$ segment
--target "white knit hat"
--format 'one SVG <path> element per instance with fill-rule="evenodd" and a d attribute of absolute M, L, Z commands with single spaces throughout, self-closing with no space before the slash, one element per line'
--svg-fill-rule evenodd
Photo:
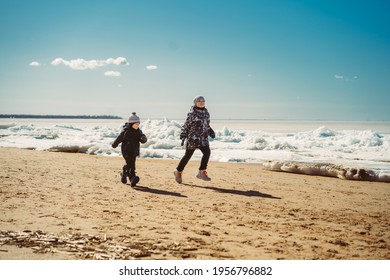
<path fill-rule="evenodd" d="M 129 117 L 128 122 L 129 123 L 140 123 L 140 119 L 136 114 L 136 112 L 134 112 L 133 111 L 132 116 Z"/>
<path fill-rule="evenodd" d="M 198 96 L 194 97 L 193 101 L 196 106 L 196 104 L 200 99 L 201 99 L 205 100 L 206 99 L 202 96 Z"/>

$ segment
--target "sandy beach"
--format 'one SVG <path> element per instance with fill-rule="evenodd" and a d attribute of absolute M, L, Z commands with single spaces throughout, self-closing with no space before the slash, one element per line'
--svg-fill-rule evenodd
<path fill-rule="evenodd" d="M 184 184 L 177 184 L 172 176 L 178 161 L 161 159 L 137 159 L 137 170 L 141 180 L 136 188 L 121 183 L 119 173 L 123 164 L 122 157 L 95 156 L 83 154 L 59 153 L 10 148 L 0 148 L 0 260 L 63 259 L 153 259 L 157 260 L 188 259 L 194 260 L 239 259 L 281 259 L 292 260 L 337 259 L 390 260 L 390 183 L 354 181 L 332 178 L 267 171 L 258 164 L 248 164 L 209 162 L 210 183 L 195 178 L 199 162 L 191 161 L 184 172 Z"/>

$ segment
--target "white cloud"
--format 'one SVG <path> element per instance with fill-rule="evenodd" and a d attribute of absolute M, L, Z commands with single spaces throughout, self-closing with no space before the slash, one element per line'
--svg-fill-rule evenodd
<path fill-rule="evenodd" d="M 103 74 L 106 76 L 115 77 L 120 77 L 121 75 L 122 74 L 118 71 L 107 71 Z"/>
<path fill-rule="evenodd" d="M 80 58 L 71 60 L 66 60 L 62 58 L 57 58 L 55 59 L 50 63 L 54 66 L 64 65 L 70 67 L 71 69 L 78 70 L 94 69 L 99 67 L 103 67 L 109 65 L 128 65 L 127 59 L 123 57 L 118 57 L 116 58 L 109 58 L 105 60 L 85 60 Z"/>
<path fill-rule="evenodd" d="M 108 58 L 106 61 L 107 64 L 122 65 L 126 65 L 130 64 L 128 63 L 126 58 L 122 57 L 116 57 L 118 58 L 113 59 L 115 58 Z"/>
<path fill-rule="evenodd" d="M 36 61 L 33 61 L 28 65 L 36 67 L 41 66 L 41 64 L 40 63 Z"/>
<path fill-rule="evenodd" d="M 146 65 L 146 70 L 157 70 L 158 68 L 158 66 L 152 65 L 148 65 L 147 67 Z"/>
<path fill-rule="evenodd" d="M 350 78 L 346 76 L 340 75 L 335 74 L 334 77 L 335 79 L 347 82 L 353 82 L 353 81 L 358 79 L 357 75 L 356 77 L 355 75 L 351 80 Z"/>

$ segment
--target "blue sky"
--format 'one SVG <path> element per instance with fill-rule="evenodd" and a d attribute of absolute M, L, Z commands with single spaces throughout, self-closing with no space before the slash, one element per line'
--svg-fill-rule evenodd
<path fill-rule="evenodd" d="M 142 118 L 184 118 L 190 107 L 194 96 L 203 95 L 212 118 L 245 119 L 374 120 L 390 120 L 390 21 L 388 15 L 390 5 L 388 1 L 336 1 L 206 0 L 188 1 L 184 0 L 62 1 L 40 1 L 0 0 L 0 113 L 55 114 L 107 114 L 127 117 L 135 110 Z"/>

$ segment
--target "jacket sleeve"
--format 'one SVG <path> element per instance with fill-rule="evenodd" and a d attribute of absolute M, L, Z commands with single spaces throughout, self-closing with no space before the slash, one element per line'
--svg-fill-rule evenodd
<path fill-rule="evenodd" d="M 182 140 L 188 137 L 188 134 L 192 125 L 193 121 L 192 120 L 193 115 L 191 112 L 187 114 L 187 118 L 182 128 L 181 134 L 180 135 L 180 139 L 182 139 Z"/>
<path fill-rule="evenodd" d="M 112 144 L 112 148 L 116 148 L 121 142 L 123 142 L 124 135 L 124 131 L 122 131 L 118 136 L 116 139 Z"/>

